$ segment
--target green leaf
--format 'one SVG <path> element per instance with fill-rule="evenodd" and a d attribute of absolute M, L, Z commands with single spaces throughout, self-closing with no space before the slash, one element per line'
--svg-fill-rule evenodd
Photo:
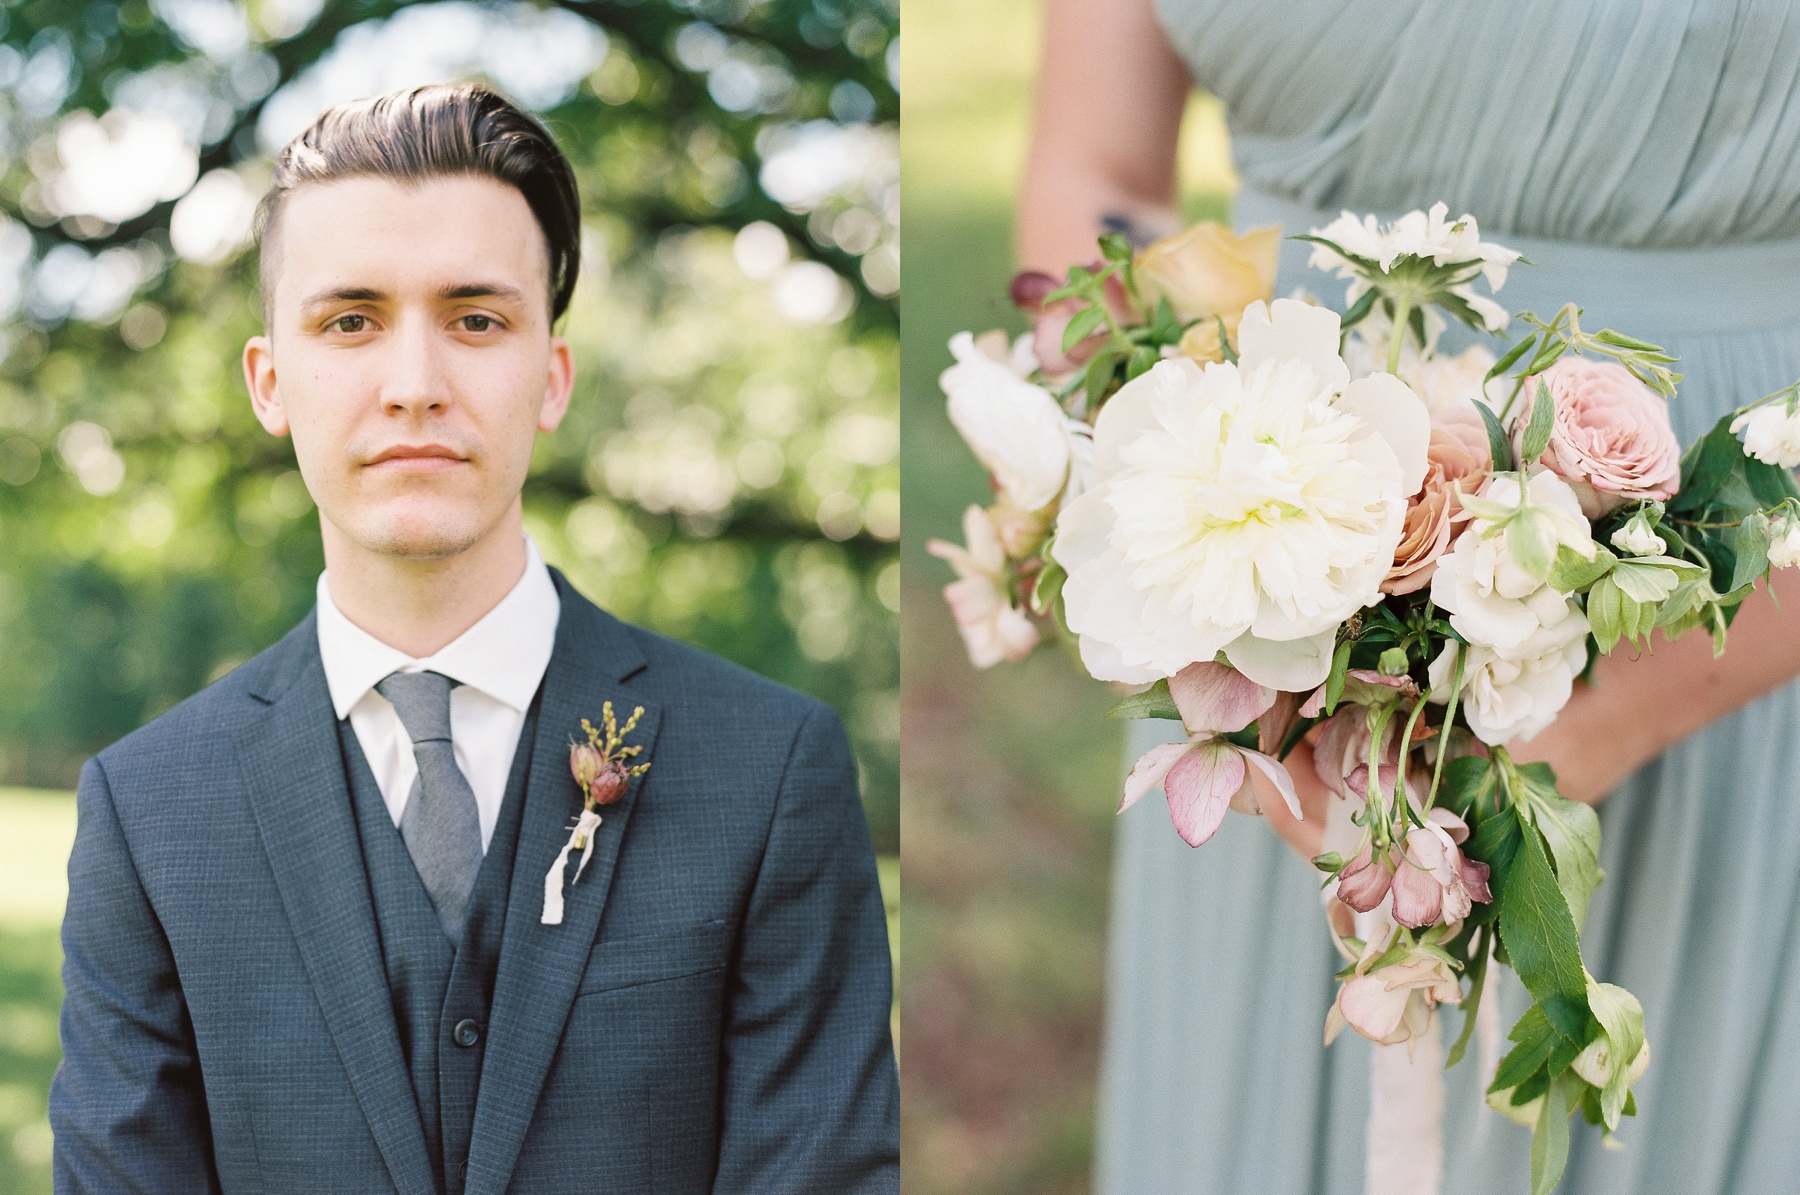
<path fill-rule="evenodd" d="M 1744 462 L 1745 477 L 1751 491 L 1764 506 L 1776 506 L 1792 497 L 1800 497 L 1800 486 L 1790 470 L 1759 460 L 1746 454 Z"/>
<path fill-rule="evenodd" d="M 1520 459 L 1523 464 L 1528 465 L 1537 461 L 1547 446 L 1554 423 L 1554 401 L 1545 382 L 1540 377 L 1532 405 L 1529 419 L 1522 439 Z"/>
<path fill-rule="evenodd" d="M 1491 758 L 1478 755 L 1467 755 L 1446 761 L 1437 803 L 1472 822 L 1471 813 L 1485 798 L 1491 798 L 1496 782 Z"/>
<path fill-rule="evenodd" d="M 1536 825 L 1543 836 L 1553 863 L 1557 882 L 1577 930 L 1582 925 L 1591 896 L 1604 877 L 1598 859 L 1600 827 L 1594 808 L 1565 797 L 1551 788 L 1541 788 L 1533 783 L 1531 798 Z"/>
<path fill-rule="evenodd" d="M 1698 509 L 1711 499 L 1732 472 L 1733 466 L 1743 459 L 1742 446 L 1729 428 L 1731 416 L 1727 415 L 1719 420 L 1708 433 L 1687 450 L 1683 457 L 1680 488 L 1668 504 L 1671 512 L 1685 512 Z"/>
<path fill-rule="evenodd" d="M 1028 609 L 1035 615 L 1042 616 L 1047 614 L 1058 597 L 1067 578 L 1067 573 L 1063 566 L 1050 557 L 1050 546 L 1048 542 L 1043 549 L 1045 565 L 1032 588 L 1028 602 Z"/>
<path fill-rule="evenodd" d="M 1665 355 L 1661 346 L 1625 335 L 1610 329 L 1603 329 L 1594 335 L 1596 340 L 1612 346 L 1659 355 Z"/>
<path fill-rule="evenodd" d="M 1160 358 L 1156 351 L 1144 345 L 1134 350 L 1128 359 L 1125 372 L 1126 381 L 1133 380 L 1150 370 Z"/>
<path fill-rule="evenodd" d="M 1506 373 L 1530 348 L 1537 333 L 1532 333 L 1517 343 L 1499 358 L 1484 377 L 1484 382 L 1489 381 Z"/>
<path fill-rule="evenodd" d="M 1580 955 L 1578 933 L 1537 829 L 1521 820 L 1522 842 L 1510 868 L 1493 870 L 1489 884 L 1499 881 L 1500 927 L 1515 971 L 1545 1012 L 1550 1023 L 1568 1038 L 1580 1040 L 1585 1036 L 1588 1018 L 1585 975 Z"/>
<path fill-rule="evenodd" d="M 1342 696 L 1347 677 L 1351 653 L 1354 645 L 1352 641 L 1346 640 L 1338 644 L 1334 652 L 1332 667 L 1327 679 L 1324 711 L 1327 715 L 1333 712 Z"/>
<path fill-rule="evenodd" d="M 1753 512 L 1741 521 L 1734 539 L 1735 563 L 1730 587 L 1735 590 L 1765 575 L 1769 568 L 1768 554 L 1770 545 L 1769 520 L 1761 512 Z"/>
<path fill-rule="evenodd" d="M 1566 545 L 1559 543 L 1555 560 L 1549 575 L 1549 583 L 1558 593 L 1571 594 L 1584 592 L 1611 569 L 1619 558 L 1603 545 L 1596 545 L 1596 556 L 1591 562 Z"/>
<path fill-rule="evenodd" d="M 1124 697 L 1106 712 L 1106 718 L 1125 720 L 1147 718 L 1161 718 L 1179 720 L 1181 715 L 1174 703 L 1167 680 L 1157 681 L 1144 691 Z"/>
<path fill-rule="evenodd" d="M 1070 320 L 1064 331 L 1061 342 L 1061 348 L 1066 353 L 1070 351 L 1079 343 L 1098 328 L 1105 319 L 1104 309 L 1095 305 L 1084 308 L 1076 313 Z"/>
<path fill-rule="evenodd" d="M 1092 408 L 1098 405 L 1113 380 L 1115 370 L 1119 362 L 1121 354 L 1112 348 L 1098 353 L 1087 362 L 1084 382 L 1088 407 Z"/>
<path fill-rule="evenodd" d="M 1595 642 L 1602 653 L 1610 652 L 1623 633 L 1623 604 L 1626 599 L 1610 576 L 1603 576 L 1591 586 L 1587 596 L 1586 613 Z"/>
<path fill-rule="evenodd" d="M 1657 603 L 1670 595 L 1682 580 L 1676 571 L 1651 562 L 1659 558 L 1621 559 L 1610 573 L 1610 578 L 1625 596 L 1639 603 Z"/>
<path fill-rule="evenodd" d="M 1508 1038 L 1518 1044 L 1501 1060 L 1488 1089 L 1490 1093 L 1516 1088 L 1545 1066 L 1556 1048 L 1560 1036 L 1546 1019 L 1540 1006 L 1533 1004 L 1508 1033 Z"/>
<path fill-rule="evenodd" d="M 1107 233 L 1100 237 L 1098 243 L 1103 256 L 1107 261 L 1124 262 L 1132 260 L 1134 251 L 1130 239 L 1120 233 Z"/>
<path fill-rule="evenodd" d="M 1547 368 L 1567 352 L 1569 347 L 1568 343 L 1559 337 L 1553 337 L 1531 361 L 1524 371 L 1527 375 L 1535 375 Z"/>
<path fill-rule="evenodd" d="M 1569 1149 L 1569 1111 L 1566 1100 L 1566 1086 L 1560 1082 L 1552 1082 L 1539 1112 L 1538 1121 L 1533 1131 L 1530 1155 L 1531 1195 L 1548 1195 L 1559 1183 L 1566 1165 Z"/>
<path fill-rule="evenodd" d="M 1460 1034 L 1449 1052 L 1445 1066 L 1447 1070 L 1455 1066 L 1463 1057 L 1474 1030 L 1483 994 L 1489 954 L 1488 940 L 1492 930 L 1478 930 L 1477 934 L 1480 944 L 1471 955 L 1465 973 L 1470 980 L 1470 988 L 1462 1004 L 1464 1019 Z"/>
<path fill-rule="evenodd" d="M 1515 467 L 1514 457 L 1510 440 L 1498 417 L 1483 400 L 1474 400 L 1474 406 L 1480 414 L 1486 426 L 1493 463 L 1493 472 L 1511 472 Z"/>
<path fill-rule="evenodd" d="M 1340 321 L 1340 329 L 1346 331 L 1362 321 L 1372 309 L 1379 293 L 1372 288 L 1365 291 L 1349 309 L 1345 312 Z"/>
<path fill-rule="evenodd" d="M 1224 362 L 1234 365 L 1239 364 L 1240 356 L 1232 344 L 1222 317 L 1215 316 L 1219 345 Z"/>

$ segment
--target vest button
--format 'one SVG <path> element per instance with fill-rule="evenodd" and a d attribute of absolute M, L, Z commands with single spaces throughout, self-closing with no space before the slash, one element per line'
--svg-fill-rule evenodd
<path fill-rule="evenodd" d="M 455 1025 L 452 1034 L 453 1040 L 459 1047 L 472 1047 L 479 1041 L 481 1030 L 479 1025 L 471 1019 L 464 1018 Z"/>

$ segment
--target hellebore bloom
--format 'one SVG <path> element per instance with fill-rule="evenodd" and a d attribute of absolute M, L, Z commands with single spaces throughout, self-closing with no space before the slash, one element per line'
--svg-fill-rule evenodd
<path fill-rule="evenodd" d="M 1185 742 L 1155 746 L 1135 763 L 1126 780 L 1119 812 L 1124 812 L 1159 783 L 1163 786 L 1175 828 L 1189 845 L 1198 847 L 1216 832 L 1229 806 L 1251 814 L 1262 812 L 1249 778 L 1251 765 L 1269 777 L 1296 820 L 1302 817 L 1296 789 L 1284 766 L 1273 757 L 1217 737 L 1218 733 L 1242 730 L 1274 704 L 1276 691 L 1254 683 L 1228 666 L 1208 661 L 1191 664 L 1169 679 L 1169 687 L 1190 738 Z"/>
<path fill-rule="evenodd" d="M 1391 1045 L 1412 1040 L 1428 1029 L 1433 1008 L 1440 1003 L 1460 1004 L 1462 996 L 1460 981 L 1448 962 L 1425 950 L 1415 948 L 1404 960 L 1365 973 L 1359 969 L 1382 953 L 1372 940 L 1357 973 L 1343 984 L 1328 1014 L 1324 1041 L 1328 1046 L 1346 1025 L 1377 1044 Z"/>
<path fill-rule="evenodd" d="M 1454 813 L 1440 807 L 1429 810 L 1424 827 L 1415 827 L 1407 834 L 1403 858 L 1392 877 L 1393 915 L 1397 923 L 1413 928 L 1459 922 L 1469 915 L 1474 901 L 1489 903 L 1493 899 L 1488 887 L 1489 865 L 1465 857 L 1457 846 L 1469 836 L 1467 824 Z"/>

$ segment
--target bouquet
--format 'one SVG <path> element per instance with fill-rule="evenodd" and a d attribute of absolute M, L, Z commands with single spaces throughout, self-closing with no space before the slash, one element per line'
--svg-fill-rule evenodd
<path fill-rule="evenodd" d="M 974 664 L 1023 659 L 1047 636 L 1072 645 L 1092 677 L 1133 686 L 1112 715 L 1179 719 L 1187 738 L 1146 752 L 1126 778 L 1121 811 L 1160 786 L 1178 834 L 1200 847 L 1232 809 L 1257 814 L 1266 793 L 1302 814 L 1285 761 L 1303 737 L 1335 807 L 1319 869 L 1328 923 L 1346 962 L 1324 1024 L 1327 1044 L 1346 1026 L 1385 1046 L 1413 1041 L 1447 1003 L 1464 1013 L 1448 1066 L 1465 1053 L 1491 966 L 1512 966 L 1532 998 L 1487 1089 L 1490 1105 L 1533 1129 L 1531 1190 L 1548 1192 L 1559 1180 L 1576 1111 L 1610 1135 L 1636 1107 L 1631 1089 L 1650 1062 L 1639 1001 L 1584 968 L 1578 931 L 1601 874 L 1596 813 L 1559 793 L 1550 767 L 1515 760 L 1507 750 L 1550 725 L 1599 655 L 1701 630 L 1721 652 L 1735 611 L 1760 578 L 1800 560 L 1800 385 L 1748 403 L 1683 451 L 1667 415 L 1679 378 L 1661 348 L 1615 330 L 1584 330 L 1579 306 L 1516 317 L 1527 332 L 1497 358 L 1480 344 L 1453 356 L 1436 351 L 1448 318 L 1491 335 L 1516 319 L 1494 298 L 1518 257 L 1439 205 L 1386 225 L 1349 213 L 1308 235 L 1314 263 L 1349 281 L 1343 316 L 1303 298 L 1272 298 L 1279 228 L 1235 234 L 1209 223 L 1138 250 L 1119 235 L 1100 238 L 1100 259 L 1059 279 L 1023 273 L 1011 289 L 1036 326 L 1024 337 L 957 335 L 943 380 L 951 419 L 991 476 L 997 500 L 965 513 L 966 546 L 931 542 L 958 576 L 944 591 Z"/>

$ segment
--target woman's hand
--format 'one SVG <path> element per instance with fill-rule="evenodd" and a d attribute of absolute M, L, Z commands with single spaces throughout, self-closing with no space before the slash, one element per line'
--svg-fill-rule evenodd
<path fill-rule="evenodd" d="M 1295 819 L 1275 787 L 1258 768 L 1249 768 L 1258 801 L 1269 824 L 1302 858 L 1309 861 L 1321 853 L 1328 804 L 1336 796 L 1319 779 L 1314 768 L 1312 740 L 1317 731 L 1316 727 L 1296 744 L 1284 762 L 1300 800 L 1303 818 Z"/>

